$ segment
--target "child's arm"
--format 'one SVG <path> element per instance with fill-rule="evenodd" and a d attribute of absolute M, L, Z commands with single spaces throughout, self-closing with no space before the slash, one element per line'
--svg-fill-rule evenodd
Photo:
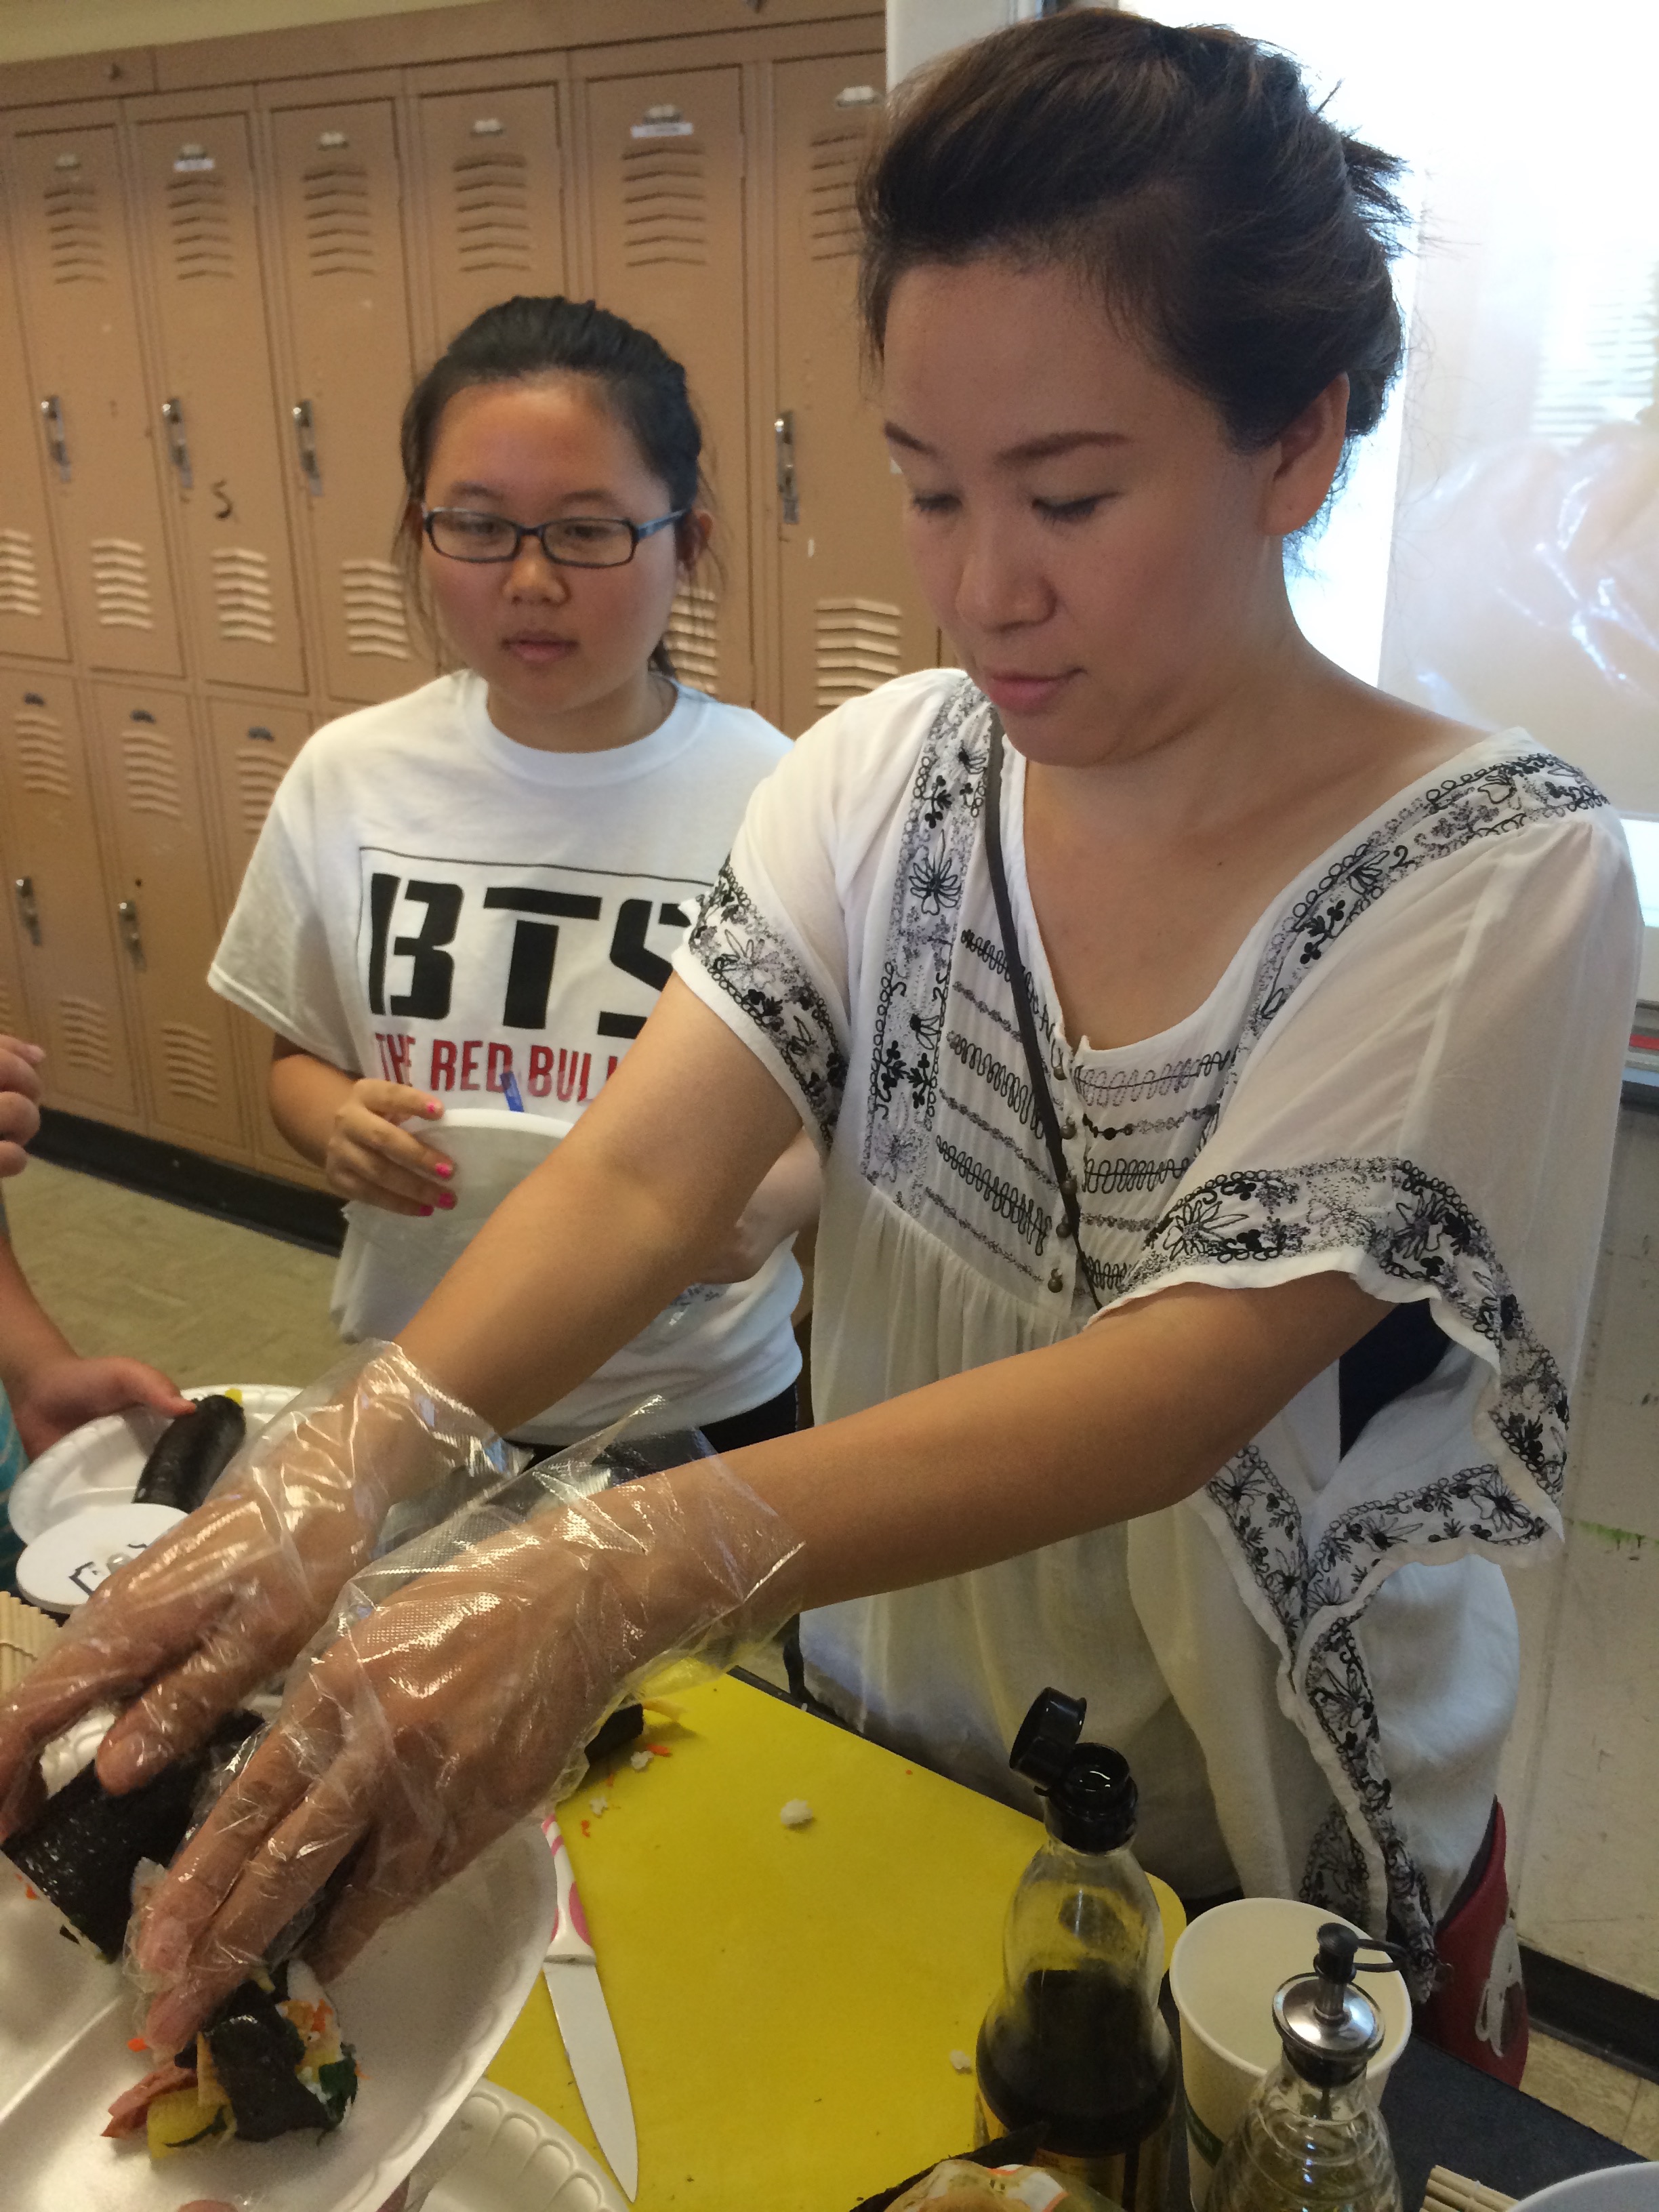
<path fill-rule="evenodd" d="M 189 1412 L 191 1407 L 166 1376 L 147 1364 L 128 1358 L 79 1357 L 33 1297 L 4 1233 L 0 1233 L 0 1375 L 26 1451 L 33 1458 L 81 1424 L 131 1406 L 143 1405 L 173 1417 Z"/>
<path fill-rule="evenodd" d="M 444 1112 L 441 1101 L 410 1086 L 354 1077 L 277 1036 L 274 1040 L 268 1092 L 273 1118 L 283 1134 L 299 1153 L 322 1168 L 330 1188 L 343 1198 L 365 1201 L 397 1213 L 416 1216 L 453 1206 L 453 1194 L 446 1187 L 454 1170 L 447 1158 L 398 1126 L 416 1115 L 437 1120 Z"/>

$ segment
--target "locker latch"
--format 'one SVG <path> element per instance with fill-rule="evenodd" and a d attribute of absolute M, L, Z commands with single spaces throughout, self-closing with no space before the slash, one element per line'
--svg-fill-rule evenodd
<path fill-rule="evenodd" d="M 290 412 L 295 430 L 299 465 L 313 495 L 320 495 L 323 488 L 316 446 L 312 402 L 302 399 L 292 406 Z"/>
<path fill-rule="evenodd" d="M 60 400 L 57 394 L 43 398 L 39 404 L 39 410 L 43 421 L 48 448 L 61 479 L 66 482 L 71 478 L 71 469 Z"/>
<path fill-rule="evenodd" d="M 167 436 L 169 456 L 177 471 L 180 488 L 187 491 L 192 488 L 192 472 L 182 403 L 176 398 L 170 398 L 162 403 L 161 412 Z"/>
<path fill-rule="evenodd" d="M 786 410 L 776 416 L 774 426 L 776 469 L 776 486 L 781 508 L 781 520 L 786 524 L 798 524 L 800 519 L 794 447 L 793 412 Z"/>
<path fill-rule="evenodd" d="M 121 929 L 122 940 L 135 966 L 142 970 L 146 965 L 137 905 L 132 900 L 124 899 L 118 903 L 117 910 Z"/>
<path fill-rule="evenodd" d="M 27 875 L 15 878 L 15 894 L 21 923 L 31 943 L 39 947 L 42 940 L 40 915 L 32 878 Z"/>

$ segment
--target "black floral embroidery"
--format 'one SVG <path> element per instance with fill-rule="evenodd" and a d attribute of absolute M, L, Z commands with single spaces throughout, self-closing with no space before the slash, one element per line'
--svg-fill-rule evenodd
<path fill-rule="evenodd" d="M 1364 1925 L 1369 1905 L 1369 1879 L 1364 1851 L 1354 1838 L 1340 1808 L 1334 1806 L 1316 1830 L 1310 1844 L 1300 1888 L 1301 1899 L 1340 1915 L 1358 1925 Z"/>
<path fill-rule="evenodd" d="M 706 896 L 687 941 L 697 961 L 778 1051 L 827 1147 L 833 1137 L 848 1076 L 847 1054 L 830 1008 L 783 940 L 764 921 L 727 863 Z"/>

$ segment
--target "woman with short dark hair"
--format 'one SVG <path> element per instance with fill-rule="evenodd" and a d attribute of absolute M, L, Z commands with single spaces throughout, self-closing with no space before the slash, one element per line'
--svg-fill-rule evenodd
<path fill-rule="evenodd" d="M 364 1849 L 331 1955 L 529 1807 L 621 1682 L 659 1654 L 799 1605 L 813 1686 L 882 1739 L 1007 1795 L 1006 1743 L 1045 1681 L 1089 1697 L 1091 1729 L 1127 1752 L 1140 1784 L 1146 1859 L 1186 1891 L 1303 1893 L 1401 1936 L 1419 1995 L 1436 1980 L 1436 1926 L 1487 1861 L 1498 1755 L 1516 1698 L 1516 1626 L 1498 1562 L 1539 1552 L 1559 1531 L 1568 1402 L 1596 1253 L 1636 957 L 1637 912 L 1620 827 L 1588 781 L 1516 732 L 1487 736 L 1382 696 L 1321 658 L 1295 626 L 1283 549 L 1320 515 L 1353 439 L 1376 425 L 1399 356 L 1390 161 L 1313 112 L 1291 62 L 1241 38 L 1089 10 L 1022 26 L 960 52 L 901 93 L 863 188 L 866 313 L 918 573 L 963 666 L 906 677 L 829 716 L 765 783 L 637 1048 L 572 1139 L 502 1209 L 403 1335 L 401 1353 L 500 1428 L 572 1387 L 678 1288 L 696 1241 L 732 1214 L 803 1121 L 827 1161 L 813 1345 L 817 1428 L 550 1512 L 353 1627 L 310 1669 L 279 1729 L 161 1896 L 150 1954 L 179 1978 L 159 2018 L 172 2040 L 346 1848 Z M 131 1656 L 178 1577 L 165 1559 L 108 1585 L 82 1687 L 118 1674 L 152 1685 L 101 1756 L 112 1781 L 200 1727 L 211 1601 Z M 226 1584 L 270 1590 L 325 1510 L 314 1504 L 245 1546 Z M 429 1835 L 400 1842 L 380 1792 L 401 1764 L 422 1776 Z M 277 1611 L 289 1635 L 367 1538 L 359 1531 Z"/>

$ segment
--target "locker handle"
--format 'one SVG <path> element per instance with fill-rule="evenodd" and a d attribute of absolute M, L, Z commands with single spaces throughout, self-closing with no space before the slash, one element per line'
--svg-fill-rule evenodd
<path fill-rule="evenodd" d="M 162 403 L 161 412 L 167 436 L 169 456 L 178 473 L 180 488 L 187 491 L 192 488 L 192 472 L 182 403 L 176 398 L 171 398 Z"/>
<path fill-rule="evenodd" d="M 146 965 L 137 909 L 135 902 L 128 898 L 118 902 L 117 909 L 123 941 L 135 967 L 143 969 Z"/>
<path fill-rule="evenodd" d="M 299 465 L 313 495 L 320 495 L 323 489 L 315 439 L 313 408 L 310 400 L 301 400 L 292 406 L 290 412 L 295 434 Z"/>
<path fill-rule="evenodd" d="M 71 477 L 71 468 L 60 400 L 58 395 L 52 393 L 39 402 L 39 410 L 44 423 L 47 445 L 61 479 L 66 482 Z"/>
<path fill-rule="evenodd" d="M 781 519 L 787 525 L 799 524 L 800 518 L 794 447 L 794 427 L 793 412 L 787 410 L 777 415 L 774 424 L 776 472 L 776 487 L 781 506 Z"/>
<path fill-rule="evenodd" d="M 23 875 L 15 879 L 15 893 L 21 923 L 31 943 L 38 947 L 42 942 L 40 921 L 32 878 Z"/>

